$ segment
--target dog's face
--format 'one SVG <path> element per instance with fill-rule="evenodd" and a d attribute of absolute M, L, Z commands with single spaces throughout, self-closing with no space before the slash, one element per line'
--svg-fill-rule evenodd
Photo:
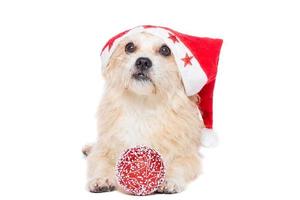
<path fill-rule="evenodd" d="M 165 93 L 176 92 L 176 90 L 184 90 L 182 84 L 179 74 L 178 68 L 172 52 L 162 39 L 149 33 L 136 33 L 125 38 L 121 41 L 116 49 L 113 53 L 108 64 L 105 68 L 103 74 L 109 86 L 120 89 L 124 89 L 139 95 L 154 95 L 158 93 Z"/>

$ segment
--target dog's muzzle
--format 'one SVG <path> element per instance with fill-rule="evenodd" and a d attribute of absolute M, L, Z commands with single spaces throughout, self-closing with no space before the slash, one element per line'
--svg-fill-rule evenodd
<path fill-rule="evenodd" d="M 133 74 L 133 78 L 135 78 L 137 80 L 150 80 L 150 78 L 148 76 L 148 72 L 149 70 L 152 66 L 152 62 L 149 58 L 145 57 L 141 57 L 137 59 L 135 63 L 136 72 Z"/>

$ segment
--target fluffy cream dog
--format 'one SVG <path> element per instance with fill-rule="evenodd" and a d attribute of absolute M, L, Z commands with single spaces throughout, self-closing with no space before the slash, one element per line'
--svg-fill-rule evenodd
<path fill-rule="evenodd" d="M 99 192 L 110 191 L 118 187 L 115 176 L 115 170 L 116 160 L 125 149 L 138 145 L 144 145 L 152 147 L 159 151 L 162 156 L 167 167 L 166 172 L 166 179 L 163 185 L 159 188 L 157 192 L 168 193 L 181 192 L 189 182 L 196 178 L 200 170 L 200 157 L 198 152 L 200 144 L 200 132 L 203 127 L 197 106 L 198 96 L 188 97 L 185 92 L 176 62 L 170 49 L 161 38 L 148 33 L 137 33 L 124 38 L 113 53 L 107 66 L 102 72 L 106 82 L 105 92 L 98 109 L 98 140 L 93 146 L 87 146 L 84 150 L 87 155 L 88 167 L 88 189 L 92 192 Z"/>

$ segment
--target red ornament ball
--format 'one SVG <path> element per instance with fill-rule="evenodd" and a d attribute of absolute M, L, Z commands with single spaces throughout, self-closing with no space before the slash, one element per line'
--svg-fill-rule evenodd
<path fill-rule="evenodd" d="M 165 173 L 165 166 L 161 156 L 158 152 L 151 148 L 144 146 L 138 146 L 127 150 L 123 153 L 116 165 L 117 177 L 118 182 L 122 187 L 126 191 L 132 194 L 137 195 L 147 195 L 152 193 L 157 190 L 160 184 L 164 181 Z"/>

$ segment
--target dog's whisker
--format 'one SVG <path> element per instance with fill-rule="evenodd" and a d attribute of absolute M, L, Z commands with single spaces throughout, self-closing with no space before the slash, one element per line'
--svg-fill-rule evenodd
<path fill-rule="evenodd" d="M 129 80 L 125 81 L 125 82 L 124 86 L 125 84 L 125 89 L 128 90 L 129 86 Z"/>
<path fill-rule="evenodd" d="M 150 81 L 153 86 L 154 94 L 158 93 L 157 92 L 156 84 L 150 79 Z"/>

